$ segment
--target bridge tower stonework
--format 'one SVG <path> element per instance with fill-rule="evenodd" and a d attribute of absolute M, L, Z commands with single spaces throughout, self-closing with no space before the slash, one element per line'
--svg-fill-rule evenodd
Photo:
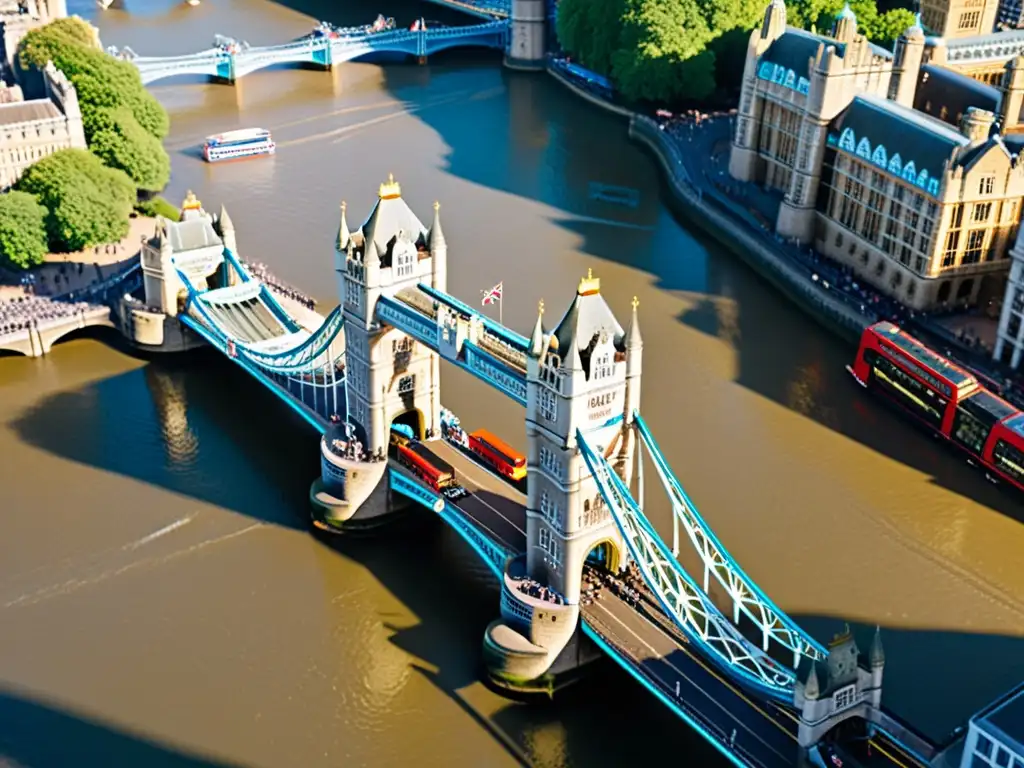
<path fill-rule="evenodd" d="M 794 703 L 799 712 L 798 740 L 801 748 L 808 749 L 819 743 L 827 733 L 844 721 L 854 719 L 862 720 L 870 728 L 872 723 L 877 723 L 882 715 L 881 703 L 882 683 L 885 661 L 880 632 L 876 630 L 867 659 L 862 659 L 851 631 L 847 628 L 845 632 L 835 637 L 829 644 L 828 655 L 824 665 L 815 663 L 810 666 L 804 679 L 795 686 Z"/>
<path fill-rule="evenodd" d="M 349 232 L 344 202 L 336 253 L 336 267 L 346 335 L 348 416 L 368 454 L 387 454 L 391 424 L 397 420 L 407 424 L 422 438 L 440 431 L 440 363 L 438 354 L 377 319 L 377 302 L 383 297 L 400 299 L 404 289 L 417 294 L 416 286 L 422 282 L 445 291 L 447 248 L 440 221 L 439 204 L 435 203 L 432 227 L 425 227 L 402 198 L 400 185 L 391 177 L 379 187 L 378 199 L 366 222 L 355 232 Z"/>
<path fill-rule="evenodd" d="M 588 560 L 614 572 L 626 567 L 629 552 L 584 460 L 575 435 L 581 430 L 589 444 L 600 450 L 627 484 L 631 482 L 635 445 L 632 414 L 639 407 L 642 360 L 642 345 L 635 299 L 629 329 L 624 331 L 601 295 L 599 280 L 589 275 L 581 281 L 570 307 L 551 334 L 543 330 L 543 301 L 531 336 L 527 364 L 527 403 L 526 424 L 528 441 L 526 555 L 508 562 L 501 597 L 502 619 L 491 624 L 484 637 L 484 658 L 493 681 L 501 685 L 524 688 L 548 686 L 554 676 L 577 665 L 572 653 L 562 654 L 577 632 L 583 569 Z"/>
<path fill-rule="evenodd" d="M 546 51 L 546 29 L 547 15 L 546 0 L 511 0 L 510 31 L 505 59 L 505 65 L 513 69 L 532 70 L 540 70 L 544 68 Z"/>

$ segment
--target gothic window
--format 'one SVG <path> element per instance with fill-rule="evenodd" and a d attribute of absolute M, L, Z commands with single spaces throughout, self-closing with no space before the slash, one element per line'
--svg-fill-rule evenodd
<path fill-rule="evenodd" d="M 849 685 L 837 691 L 834 695 L 834 708 L 837 713 L 853 705 L 856 700 L 856 685 Z"/>
<path fill-rule="evenodd" d="M 399 380 L 398 385 L 398 394 L 408 394 L 414 392 L 415 388 L 415 375 L 409 375 L 411 376 L 406 376 Z"/>
<path fill-rule="evenodd" d="M 554 423 L 557 418 L 557 398 L 555 394 L 549 390 L 542 387 L 539 391 L 539 404 L 540 414 L 542 418 L 549 422 Z"/>
<path fill-rule="evenodd" d="M 870 143 L 867 138 L 862 138 L 857 146 L 856 153 L 859 156 L 870 160 L 872 153 Z"/>
<path fill-rule="evenodd" d="M 984 195 L 992 195 L 994 190 L 995 177 L 994 175 L 985 175 L 979 181 L 979 194 Z"/>
<path fill-rule="evenodd" d="M 540 506 L 540 511 L 542 516 L 551 526 L 556 528 L 561 526 L 561 511 L 559 505 L 550 498 L 546 490 L 541 493 Z"/>
<path fill-rule="evenodd" d="M 392 343 L 393 351 L 396 354 L 411 351 L 413 346 L 413 339 L 404 336 L 398 339 L 394 339 Z"/>
<path fill-rule="evenodd" d="M 889 159 L 887 170 L 891 173 L 898 175 L 902 173 L 902 161 L 898 152 Z"/>
<path fill-rule="evenodd" d="M 541 445 L 539 453 L 540 464 L 543 470 L 554 477 L 562 479 L 562 465 L 555 451 Z"/>
<path fill-rule="evenodd" d="M 874 163 L 884 168 L 887 166 L 887 154 L 885 148 L 880 144 L 875 149 L 871 158 Z"/>
<path fill-rule="evenodd" d="M 855 138 L 853 130 L 849 128 L 845 128 L 842 133 L 839 141 L 839 145 L 841 149 L 852 152 L 855 151 Z"/>
<path fill-rule="evenodd" d="M 557 541 L 548 528 L 542 527 L 539 532 L 538 543 L 539 548 L 546 553 L 545 562 L 552 567 L 557 567 L 560 562 L 560 553 L 559 546 Z"/>
<path fill-rule="evenodd" d="M 593 378 L 596 380 L 610 377 L 613 375 L 614 369 L 611 363 L 611 359 L 610 354 L 606 353 L 593 359 Z"/>
<path fill-rule="evenodd" d="M 362 293 L 361 286 L 351 279 L 345 278 L 345 303 L 350 307 L 356 310 L 362 310 Z"/>
<path fill-rule="evenodd" d="M 785 81 L 785 86 L 791 89 L 795 87 L 796 80 L 796 76 L 794 70 L 788 70 Z"/>
<path fill-rule="evenodd" d="M 917 174 L 915 165 L 912 160 L 904 166 L 902 175 L 903 179 L 912 183 L 916 182 Z"/>

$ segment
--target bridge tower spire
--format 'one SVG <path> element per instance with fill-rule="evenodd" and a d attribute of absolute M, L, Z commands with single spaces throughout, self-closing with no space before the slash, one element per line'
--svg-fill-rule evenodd
<path fill-rule="evenodd" d="M 626 566 L 629 554 L 577 444 L 577 430 L 605 454 L 628 483 L 634 443 L 625 420 L 634 401 L 627 394 L 631 375 L 639 398 L 639 356 L 630 369 L 630 349 L 639 353 L 639 329 L 634 317 L 629 334 L 624 330 L 601 294 L 600 280 L 588 271 L 560 322 L 549 335 L 544 333 L 540 312 L 531 338 L 527 363 L 527 396 L 526 425 L 528 442 L 526 556 L 509 562 L 502 598 L 502 619 L 485 634 L 484 657 L 494 681 L 535 680 L 563 663 L 559 659 L 576 634 L 584 564 L 617 572 Z M 539 599 L 511 586 L 525 578 L 541 584 L 548 598 Z"/>

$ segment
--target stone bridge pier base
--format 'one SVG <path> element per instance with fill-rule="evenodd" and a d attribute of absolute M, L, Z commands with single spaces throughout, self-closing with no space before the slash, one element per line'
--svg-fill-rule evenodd
<path fill-rule="evenodd" d="M 508 46 L 504 59 L 505 66 L 514 69 L 532 71 L 544 70 L 545 65 L 546 43 L 546 15 L 545 0 L 512 0 L 510 32 Z"/>

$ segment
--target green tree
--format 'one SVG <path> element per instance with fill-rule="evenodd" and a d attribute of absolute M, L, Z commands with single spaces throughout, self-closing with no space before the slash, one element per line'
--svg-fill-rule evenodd
<path fill-rule="evenodd" d="M 619 89 L 628 99 L 669 102 L 685 99 L 705 99 L 714 89 L 714 54 L 706 48 L 713 36 L 695 0 L 630 0 L 623 20 L 622 45 L 612 58 L 612 74 Z"/>
<path fill-rule="evenodd" d="M 892 48 L 897 38 L 905 31 L 916 23 L 916 17 L 913 11 L 903 8 L 895 8 L 878 15 L 873 28 L 868 36 L 873 42 L 888 48 Z"/>
<path fill-rule="evenodd" d="M 172 221 L 179 221 L 181 213 L 179 209 L 174 205 L 161 196 L 156 196 L 147 200 L 140 200 L 135 206 L 136 211 L 145 216 L 155 217 L 159 215 L 164 217 Z"/>
<path fill-rule="evenodd" d="M 115 241 L 128 233 L 128 220 L 135 198 L 135 184 L 121 171 L 104 166 L 96 156 L 84 150 L 69 149 L 59 151 L 30 166 L 16 184 L 16 189 L 36 196 L 47 211 L 45 222 L 51 248 L 58 251 L 77 251 L 91 245 Z"/>
<path fill-rule="evenodd" d="M 96 109 L 90 117 L 90 129 L 89 143 L 91 151 L 109 167 L 123 170 L 135 183 L 138 188 L 147 191 L 159 191 L 165 187 L 170 177 L 170 160 L 157 139 L 145 131 L 128 108 L 120 107 L 114 109 Z"/>
<path fill-rule="evenodd" d="M 0 261 L 17 268 L 28 268 L 41 264 L 48 250 L 45 221 L 47 210 L 30 194 L 18 191 L 12 191 L 5 194 L 0 194 Z"/>
<path fill-rule="evenodd" d="M 574 56 L 586 67 L 602 75 L 611 74 L 613 56 L 620 46 L 622 20 L 627 8 L 626 0 L 560 0 L 557 11 L 556 28 L 561 45 Z"/>

